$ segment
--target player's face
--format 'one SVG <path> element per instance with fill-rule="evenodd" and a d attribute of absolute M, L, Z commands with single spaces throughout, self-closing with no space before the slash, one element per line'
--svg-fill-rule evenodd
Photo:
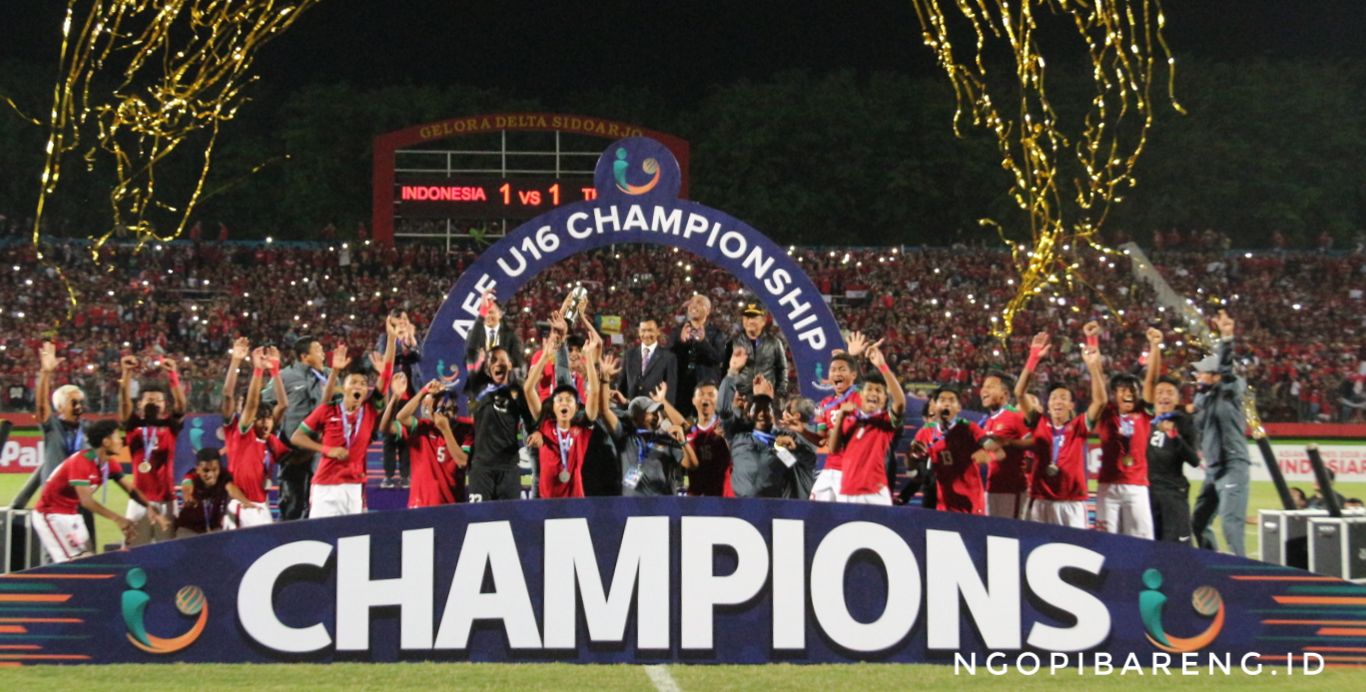
<path fill-rule="evenodd" d="M 957 417 L 962 408 L 956 393 L 950 392 L 941 392 L 935 400 L 935 408 L 937 413 L 943 418 L 947 411 L 947 417 L 951 419 Z M 866 393 L 864 396 L 866 401 Z"/>
<path fill-rule="evenodd" d="M 704 421 L 710 418 L 715 411 L 717 406 L 718 391 L 716 387 L 707 385 L 697 387 L 694 391 L 692 401 L 694 408 L 698 411 L 700 420 Z"/>
<path fill-rule="evenodd" d="M 641 322 L 638 326 L 638 335 L 642 344 L 649 346 L 653 345 L 657 342 L 659 333 L 657 324 L 653 320 Z"/>
<path fill-rule="evenodd" d="M 831 362 L 829 371 L 831 383 L 834 387 L 836 392 L 841 393 L 850 386 L 853 381 L 854 373 L 846 362 L 842 360 L 835 360 Z"/>
<path fill-rule="evenodd" d="M 1163 382 L 1156 385 L 1154 392 L 1154 406 L 1156 411 L 1160 413 L 1164 413 L 1172 411 L 1180 404 L 1181 395 L 1179 390 L 1171 383 Z"/>
<path fill-rule="evenodd" d="M 269 436 L 273 428 L 274 422 L 273 416 L 269 415 L 259 415 L 254 422 L 254 429 L 257 436 L 263 439 Z"/>
<path fill-rule="evenodd" d="M 494 327 L 498 326 L 504 313 L 499 306 L 495 304 L 489 306 L 489 308 L 485 314 L 484 321 L 486 327 Z"/>
<path fill-rule="evenodd" d="M 757 337 L 760 333 L 765 323 L 765 318 L 762 316 L 744 316 L 742 319 L 742 325 L 745 332 L 748 337 L 753 338 Z"/>
<path fill-rule="evenodd" d="M 162 416 L 165 410 L 166 402 L 164 393 L 157 391 L 145 392 L 140 395 L 138 405 L 138 410 L 143 412 L 145 416 L 153 418 L 158 418 Z"/>
<path fill-rule="evenodd" d="M 992 376 L 984 379 L 980 389 L 980 396 L 984 405 L 990 408 L 998 408 L 1005 405 L 1007 400 L 1007 393 L 1004 384 L 999 378 Z"/>
<path fill-rule="evenodd" d="M 1112 395 L 1116 402 L 1121 413 L 1130 413 L 1135 410 L 1137 400 L 1137 396 L 1133 387 L 1128 384 L 1119 384 L 1114 389 Z"/>
<path fill-rule="evenodd" d="M 494 352 L 491 358 L 488 366 L 490 375 L 494 382 L 498 384 L 504 383 L 511 370 L 511 364 L 510 357 L 506 351 L 499 350 Z"/>
<path fill-rule="evenodd" d="M 212 486 L 217 484 L 221 469 L 219 461 L 202 461 L 197 464 L 195 470 L 197 476 L 203 481 L 205 485 Z"/>
<path fill-rule="evenodd" d="M 569 422 L 578 411 L 578 403 L 575 397 L 566 391 L 555 394 L 552 404 L 554 413 L 558 422 L 565 423 Z"/>
<path fill-rule="evenodd" d="M 570 370 L 581 374 L 584 370 L 584 365 L 582 351 L 579 347 L 569 347 L 568 350 Z"/>
<path fill-rule="evenodd" d="M 106 438 L 101 447 L 107 456 L 124 456 L 127 452 L 126 441 L 126 431 L 120 428 Z"/>
<path fill-rule="evenodd" d="M 85 406 L 85 397 L 83 393 L 75 392 L 68 396 L 63 408 L 57 412 L 62 417 L 71 420 L 78 418 L 83 414 Z"/>
<path fill-rule="evenodd" d="M 354 405 L 359 404 L 364 398 L 369 388 L 367 380 L 363 375 L 357 374 L 352 374 L 347 376 L 343 389 L 344 400 L 349 404 Z"/>
<path fill-rule="evenodd" d="M 1069 419 L 1073 415 L 1074 403 L 1072 395 L 1069 390 L 1061 389 L 1055 389 L 1049 395 L 1048 407 L 1050 415 L 1056 419 Z"/>
<path fill-rule="evenodd" d="M 879 383 L 866 383 L 861 390 L 862 410 L 866 413 L 876 413 L 882 411 L 886 405 L 887 401 L 887 390 L 885 386 Z"/>

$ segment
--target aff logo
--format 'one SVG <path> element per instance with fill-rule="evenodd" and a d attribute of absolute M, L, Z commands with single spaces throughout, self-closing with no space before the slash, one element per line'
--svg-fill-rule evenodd
<path fill-rule="evenodd" d="M 146 608 L 152 598 L 143 590 L 148 580 L 145 570 L 135 567 L 126 574 L 126 582 L 130 588 L 123 592 L 121 599 L 122 615 L 128 631 L 127 637 L 134 646 L 147 653 L 160 654 L 169 654 L 185 649 L 198 639 L 206 626 L 209 608 L 202 590 L 197 586 L 184 586 L 176 593 L 176 609 L 185 616 L 199 616 L 188 632 L 173 638 L 162 638 L 149 634 L 146 630 L 144 618 Z"/>
<path fill-rule="evenodd" d="M 653 190 L 660 181 L 661 169 L 658 161 L 653 157 L 645 159 L 641 165 L 641 170 L 652 177 L 647 182 L 641 185 L 634 185 L 630 183 L 628 173 L 630 168 L 627 147 L 618 147 L 615 152 L 616 159 L 612 165 L 612 172 L 617 189 L 624 193 L 632 195 L 643 195 Z"/>
<path fill-rule="evenodd" d="M 1215 640 L 1222 629 L 1225 619 L 1224 604 L 1219 590 L 1207 585 L 1201 586 L 1193 592 L 1191 600 L 1193 608 L 1200 616 L 1214 619 L 1203 633 L 1189 638 L 1178 637 L 1168 634 L 1163 627 L 1163 609 L 1169 598 L 1160 590 L 1164 581 L 1162 573 L 1153 567 L 1143 573 L 1142 580 L 1146 588 L 1140 592 L 1138 602 L 1141 619 L 1146 630 L 1148 640 L 1157 648 L 1170 653 L 1184 653 L 1197 651 L 1207 646 Z"/>

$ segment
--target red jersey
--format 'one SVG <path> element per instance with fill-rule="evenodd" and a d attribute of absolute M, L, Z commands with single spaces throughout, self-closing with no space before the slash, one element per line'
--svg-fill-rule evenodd
<path fill-rule="evenodd" d="M 1022 493 L 1028 489 L 1026 449 L 1003 445 L 1005 458 L 999 461 L 992 461 L 989 465 L 987 484 L 987 491 L 991 493 Z M 1017 409 L 1005 407 L 988 416 L 982 427 L 986 435 L 1002 443 L 1011 442 L 1028 437 L 1032 432 L 1025 423 L 1024 417 Z"/>
<path fill-rule="evenodd" d="M 250 424 L 243 430 L 238 417 L 224 429 L 225 450 L 228 458 L 228 470 L 242 494 L 253 503 L 264 504 L 268 501 L 266 489 L 278 460 L 288 453 L 289 448 L 274 435 L 261 439 Z"/>
<path fill-rule="evenodd" d="M 1035 463 L 1031 475 L 1030 497 L 1038 499 L 1052 501 L 1084 501 L 1088 496 L 1086 462 L 1087 441 L 1089 433 L 1083 414 L 1056 428 L 1046 414 L 1036 424 L 1034 434 Z M 1056 474 L 1049 474 L 1047 468 L 1051 464 L 1057 467 Z"/>
<path fill-rule="evenodd" d="M 889 412 L 884 411 L 864 417 L 860 412 L 849 413 L 841 418 L 841 428 L 843 468 L 840 491 L 844 495 L 864 495 L 881 493 L 887 486 L 886 469 L 886 458 L 898 431 L 891 421 Z"/>
<path fill-rule="evenodd" d="M 714 416 L 709 426 L 694 426 L 687 432 L 687 439 L 692 445 L 698 459 L 698 467 L 688 471 L 688 496 L 711 496 L 734 497 L 734 493 L 731 485 L 732 461 L 730 450 L 718 418 Z"/>
<path fill-rule="evenodd" d="M 985 510 L 984 488 L 980 470 L 972 458 L 973 453 L 981 449 L 980 439 L 986 435 L 979 426 L 963 419 L 959 419 L 946 433 L 941 432 L 939 420 L 929 423 L 917 433 L 917 439 L 925 443 L 928 448 L 937 486 L 938 510 L 983 515 Z"/>
<path fill-rule="evenodd" d="M 1147 457 L 1147 442 L 1150 436 L 1152 416 L 1142 410 L 1120 415 L 1116 403 L 1112 402 L 1104 407 L 1097 422 L 1097 430 L 1101 445 L 1101 466 L 1097 482 L 1106 483 L 1148 486 Z"/>
<path fill-rule="evenodd" d="M 408 504 L 409 508 L 429 507 L 456 503 L 456 475 L 457 466 L 446 445 L 444 437 L 432 420 L 424 418 L 413 422 L 409 429 L 401 430 L 410 451 L 410 490 Z"/>
<path fill-rule="evenodd" d="M 130 417 L 126 423 L 126 443 L 129 449 L 135 486 L 148 502 L 169 502 L 175 499 L 177 486 L 174 467 L 174 460 L 177 438 L 181 428 L 181 419 L 177 417 L 168 420 L 150 421 L 136 415 Z"/>
<path fill-rule="evenodd" d="M 862 404 L 861 396 L 857 388 L 851 387 L 842 395 L 832 395 L 825 398 L 817 406 L 814 418 L 818 434 L 825 437 L 829 428 L 831 415 L 846 402 L 854 405 L 856 409 L 861 408 Z M 842 470 L 843 465 L 844 449 L 839 452 L 831 451 L 827 453 L 823 468 L 831 470 Z"/>
<path fill-rule="evenodd" d="M 339 447 L 348 450 L 347 457 L 339 460 L 323 455 L 312 481 L 316 485 L 364 484 L 366 480 L 366 456 L 379 416 L 379 409 L 368 400 L 348 414 L 340 403 L 319 405 L 300 425 L 308 434 L 320 436 L 319 442 L 325 448 Z"/>
<path fill-rule="evenodd" d="M 77 514 L 79 506 L 79 496 L 76 490 L 77 486 L 88 486 L 92 491 L 110 480 L 117 481 L 122 475 L 116 463 L 101 464 L 96 453 L 92 450 L 84 450 L 65 459 L 51 474 L 43 486 L 40 498 L 35 507 L 35 511 L 47 514 Z"/>
<path fill-rule="evenodd" d="M 589 425 L 571 424 L 568 430 L 561 430 L 554 419 L 547 419 L 540 424 L 539 431 L 545 442 L 539 450 L 539 498 L 561 498 L 584 497 L 582 474 L 583 464 L 593 430 Z M 560 481 L 560 473 L 568 473 L 567 481 Z"/>

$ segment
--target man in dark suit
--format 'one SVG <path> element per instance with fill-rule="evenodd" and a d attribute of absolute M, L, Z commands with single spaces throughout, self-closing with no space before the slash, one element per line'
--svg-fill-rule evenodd
<path fill-rule="evenodd" d="M 623 360 L 622 370 L 613 386 L 629 400 L 639 396 L 650 396 L 660 383 L 667 383 L 667 397 L 671 404 L 676 399 L 677 381 L 677 361 L 673 353 L 662 347 L 658 340 L 659 330 L 657 322 L 652 317 L 640 321 L 637 332 L 641 344 L 627 351 Z"/>
<path fill-rule="evenodd" d="M 465 359 L 468 371 L 477 371 L 482 367 L 485 354 L 495 346 L 500 346 L 507 350 L 514 370 L 524 368 L 522 345 L 514 330 L 503 322 L 504 312 L 491 295 L 486 295 L 482 323 L 478 324 L 472 329 L 467 337 Z"/>
<path fill-rule="evenodd" d="M 707 323 L 713 305 L 706 295 L 696 294 L 686 304 L 687 320 L 672 341 L 670 348 L 678 363 L 678 391 L 672 396 L 677 402 L 676 408 L 685 416 L 691 416 L 695 414 L 692 402 L 693 392 L 699 382 L 719 382 L 723 374 L 723 359 L 728 347 L 728 338 L 721 330 Z"/>

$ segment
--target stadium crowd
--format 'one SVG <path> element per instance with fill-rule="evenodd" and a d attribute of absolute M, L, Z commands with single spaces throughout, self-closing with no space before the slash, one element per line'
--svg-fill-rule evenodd
<path fill-rule="evenodd" d="M 477 256 L 472 248 L 448 254 L 435 246 L 407 245 L 394 249 L 349 241 L 330 245 L 183 243 L 150 247 L 135 255 L 128 246 L 106 246 L 101 257 L 113 271 L 99 270 L 83 245 L 59 243 L 45 247 L 46 257 L 61 267 L 77 298 L 72 319 L 65 321 L 70 296 L 53 268 L 38 262 L 30 244 L 0 246 L 0 286 L 13 298 L 0 312 L 0 407 L 24 411 L 32 406 L 34 375 L 20 354 L 32 354 L 42 339 L 55 339 L 65 359 L 63 376 L 85 384 L 93 411 L 113 411 L 117 393 L 110 376 L 124 353 L 180 358 L 191 411 L 215 410 L 221 395 L 221 379 L 203 359 L 226 353 L 234 334 L 249 333 L 283 348 L 303 333 L 316 335 L 329 347 L 342 342 L 358 345 L 372 321 L 392 307 L 405 308 L 421 332 L 458 274 Z M 971 383 L 990 367 L 1008 366 L 1032 333 L 1045 329 L 1068 334 L 1093 317 L 1116 332 L 1125 370 L 1137 369 L 1142 325 L 1174 330 L 1177 360 L 1194 360 L 1193 340 L 1180 338 L 1181 319 L 1155 303 L 1151 289 L 1131 275 L 1123 258 L 1096 257 L 1086 271 L 1099 293 L 1066 302 L 1042 302 L 1020 315 L 1007 349 L 989 335 L 1016 281 L 1005 253 L 991 249 L 793 249 L 845 328 L 888 336 L 887 357 L 905 383 Z M 1362 311 L 1366 264 L 1361 255 L 1181 249 L 1154 253 L 1153 262 L 1178 293 L 1196 298 L 1204 308 L 1220 305 L 1242 312 L 1249 337 L 1240 355 L 1266 421 L 1361 421 L 1366 404 L 1366 347 Z M 589 284 L 598 315 L 625 316 L 622 340 L 633 338 L 630 316 L 656 312 L 665 342 L 682 321 L 687 297 L 703 291 L 715 302 L 714 318 L 722 329 L 735 331 L 745 291 L 737 279 L 694 257 L 660 248 L 624 246 L 570 257 L 510 300 L 524 315 L 510 318 L 530 356 L 544 331 L 544 316 L 575 281 Z M 1076 364 L 1040 373 L 1044 381 L 1081 374 Z"/>

